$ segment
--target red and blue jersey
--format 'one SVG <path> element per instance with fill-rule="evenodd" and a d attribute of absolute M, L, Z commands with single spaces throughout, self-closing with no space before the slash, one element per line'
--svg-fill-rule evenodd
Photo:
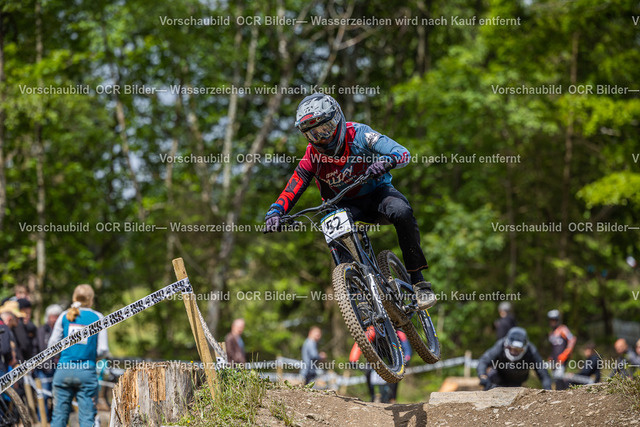
<path fill-rule="evenodd" d="M 370 165 L 387 157 L 393 158 L 397 167 L 405 167 L 411 158 L 408 150 L 390 138 L 375 131 L 367 125 L 353 122 L 347 122 L 345 149 L 340 158 L 334 158 L 320 153 L 309 143 L 303 157 L 297 166 L 286 187 L 275 203 L 286 213 L 292 208 L 314 178 L 324 200 L 334 196 L 360 176 L 364 174 Z M 391 185 L 392 176 L 389 172 L 377 178 L 369 181 L 354 189 L 346 195 L 345 199 L 364 197 L 382 185 Z"/>

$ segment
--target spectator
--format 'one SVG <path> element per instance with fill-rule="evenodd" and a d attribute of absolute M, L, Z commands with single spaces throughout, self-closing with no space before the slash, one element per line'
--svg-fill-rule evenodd
<path fill-rule="evenodd" d="M 517 325 L 515 318 L 512 312 L 512 307 L 511 303 L 507 302 L 501 302 L 498 307 L 499 317 L 494 323 L 497 339 L 505 337 L 509 330 Z"/>
<path fill-rule="evenodd" d="M 323 352 L 318 352 L 318 347 L 317 345 L 322 336 L 322 331 L 317 325 L 310 328 L 307 339 L 304 341 L 302 349 L 302 368 L 300 374 L 305 378 L 305 384 L 307 384 L 314 380 L 318 374 L 320 370 L 317 366 L 317 361 L 322 361 L 326 359 L 326 354 Z"/>
<path fill-rule="evenodd" d="M 23 324 L 21 320 L 26 315 L 19 310 L 19 305 L 17 301 L 7 300 L 0 308 L 0 316 L 5 324 L 5 325 L 9 327 L 13 335 L 16 346 L 14 350 L 16 361 L 21 362 L 25 359 L 22 352 L 21 342 L 27 342 L 28 338 Z"/>
<path fill-rule="evenodd" d="M 26 287 L 22 285 L 16 285 L 14 288 L 14 295 L 3 299 L 1 304 L 3 304 L 8 301 L 16 301 L 19 299 L 23 298 L 29 300 L 30 300 L 29 292 L 27 288 L 28 287 Z"/>
<path fill-rule="evenodd" d="M 6 374 L 11 366 L 15 365 L 16 361 L 15 351 L 16 347 L 15 338 L 10 328 L 2 319 L 1 313 L 0 315 L 0 376 Z"/>
<path fill-rule="evenodd" d="M 397 397 L 397 391 L 399 383 L 386 383 L 382 391 L 382 395 L 381 402 L 386 403 L 396 403 Z M 402 348 L 405 361 L 405 365 L 408 366 L 410 360 L 412 355 L 412 348 L 405 333 L 401 330 L 397 330 L 397 334 Z"/>
<path fill-rule="evenodd" d="M 555 380 L 556 390 L 563 390 L 568 387 L 568 383 L 564 380 L 564 376 L 566 363 L 570 356 L 575 346 L 577 339 L 571 332 L 567 326 L 561 323 L 560 316 L 560 312 L 556 309 L 548 312 L 547 317 L 548 317 L 551 330 L 549 334 L 549 340 L 552 350 L 551 359 L 553 362 L 553 376 Z"/>
<path fill-rule="evenodd" d="M 24 315 L 21 320 L 23 326 L 25 338 L 23 338 L 23 342 L 20 343 L 23 356 L 26 361 L 37 354 L 38 350 L 37 337 L 37 328 L 31 320 L 32 310 L 32 304 L 27 298 L 20 298 L 17 300 L 19 307 L 19 309 Z"/>
<path fill-rule="evenodd" d="M 234 320 L 232 324 L 230 333 L 225 338 L 225 342 L 228 362 L 232 364 L 243 364 L 247 362 L 246 357 L 244 341 L 243 342 L 242 336 L 245 326 L 245 321 L 240 318 Z"/>
<path fill-rule="evenodd" d="M 68 420 L 74 396 L 78 403 L 80 427 L 92 427 L 97 413 L 96 405 L 98 386 L 96 371 L 96 358 L 108 354 L 107 330 L 103 330 L 96 335 L 91 336 L 67 349 L 62 352 L 53 380 L 54 407 L 51 427 L 66 427 Z M 62 313 L 55 322 L 48 346 L 50 346 L 90 324 L 103 318 L 102 314 L 92 309 L 94 298 L 94 292 L 91 286 L 84 284 L 76 287 L 72 298 L 73 302 L 70 309 Z"/>
<path fill-rule="evenodd" d="M 634 358 L 633 351 L 634 350 L 630 350 L 628 344 L 624 338 L 619 338 L 614 342 L 614 347 L 616 354 L 615 366 L 611 373 L 611 377 L 617 374 L 624 376 L 631 377 L 633 376 L 633 368 L 631 367 L 629 362 Z"/>
<path fill-rule="evenodd" d="M 47 348 L 49 340 L 52 334 L 55 323 L 58 318 L 63 311 L 62 307 L 56 304 L 48 306 L 45 311 L 45 322 L 37 331 L 37 352 L 40 352 Z M 34 375 L 41 380 L 42 387 L 45 391 L 52 392 L 52 382 L 55 371 L 55 367 L 60 357 L 58 356 L 48 360 L 42 365 L 37 368 Z M 46 393 L 44 396 L 47 420 L 51 423 L 51 399 Z"/>
<path fill-rule="evenodd" d="M 499 340 L 480 357 L 477 370 L 481 385 L 487 390 L 497 387 L 520 387 L 528 379 L 530 369 L 535 370 L 542 384 L 543 389 L 551 390 L 551 379 L 547 371 L 542 358 L 533 344 L 529 343 L 526 331 L 519 327 L 514 327 L 508 332 L 506 337 Z"/>
<path fill-rule="evenodd" d="M 635 347 L 635 351 L 631 350 L 628 352 L 629 358 L 630 363 L 636 368 L 640 367 L 640 339 L 636 342 Z"/>
<path fill-rule="evenodd" d="M 366 382 L 370 395 L 370 401 L 375 403 L 376 397 L 375 390 L 375 386 L 372 381 L 372 376 L 373 370 L 369 363 L 365 363 L 363 371 L 365 375 Z M 352 347 L 349 358 L 349 360 L 352 365 L 357 365 L 359 359 L 361 354 L 361 351 L 357 342 L 355 342 Z M 375 331 L 372 325 L 365 332 L 366 337 L 370 342 L 374 340 L 375 335 Z"/>
<path fill-rule="evenodd" d="M 398 383 L 388 383 L 382 379 L 379 375 L 375 374 L 369 363 L 366 363 L 364 371 L 367 384 L 370 393 L 371 403 L 376 401 L 375 387 L 376 383 L 375 379 L 381 380 L 382 384 L 381 397 L 379 402 L 386 403 L 395 403 L 397 396 L 397 389 Z M 412 354 L 412 348 L 404 331 L 398 330 L 397 334 L 400 340 L 400 344 L 402 348 L 406 366 L 408 364 Z M 352 365 L 356 365 L 361 355 L 361 351 L 357 343 L 354 343 L 350 353 L 349 360 Z M 367 338 L 371 343 L 375 338 L 375 329 L 370 325 L 365 332 Z"/>
<path fill-rule="evenodd" d="M 583 354 L 585 358 L 582 368 L 577 374 L 569 374 L 566 376 L 570 379 L 569 385 L 591 384 L 600 382 L 601 375 L 600 370 L 600 359 L 595 350 L 595 346 L 592 342 L 588 342 L 583 349 Z"/>

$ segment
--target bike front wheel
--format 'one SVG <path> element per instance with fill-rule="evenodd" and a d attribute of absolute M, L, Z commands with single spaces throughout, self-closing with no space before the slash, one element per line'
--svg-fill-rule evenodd
<path fill-rule="evenodd" d="M 432 320 L 427 310 L 418 310 L 415 301 L 415 294 L 413 290 L 402 287 L 393 290 L 399 297 L 400 306 L 388 299 L 384 299 L 384 305 L 394 322 L 395 326 L 402 329 L 405 333 L 412 347 L 426 363 L 434 364 L 441 359 L 439 340 Z M 385 250 L 378 254 L 377 259 L 380 270 L 386 280 L 391 283 L 398 279 L 410 285 L 410 277 L 403 264 L 393 252 Z"/>
<path fill-rule="evenodd" d="M 21 399 L 17 392 L 12 388 L 8 388 L 5 392 L 6 396 L 8 396 L 8 400 L 3 396 L 5 395 L 0 396 L 0 426 L 14 426 L 21 425 L 24 427 L 31 427 L 32 424 L 27 407 Z"/>
<path fill-rule="evenodd" d="M 365 279 L 360 272 L 353 264 L 344 263 L 337 266 L 333 272 L 332 279 L 334 290 L 342 315 L 349 330 L 362 352 L 373 368 L 384 380 L 390 383 L 397 383 L 404 377 L 404 358 L 397 334 L 393 325 L 388 316 L 380 314 Z"/>

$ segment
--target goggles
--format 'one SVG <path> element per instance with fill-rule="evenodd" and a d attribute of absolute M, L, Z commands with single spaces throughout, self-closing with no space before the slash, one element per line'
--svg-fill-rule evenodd
<path fill-rule="evenodd" d="M 340 119 L 340 114 L 335 114 L 330 119 L 316 126 L 312 125 L 320 120 L 316 119 L 313 119 L 307 122 L 299 124 L 299 128 L 307 139 L 309 141 L 313 144 L 318 146 L 327 145 L 331 140 L 337 129 Z M 314 126 L 310 128 L 309 126 Z"/>
<path fill-rule="evenodd" d="M 508 346 L 507 348 L 509 352 L 512 356 L 518 356 L 524 352 L 524 347 L 522 347 Z"/>

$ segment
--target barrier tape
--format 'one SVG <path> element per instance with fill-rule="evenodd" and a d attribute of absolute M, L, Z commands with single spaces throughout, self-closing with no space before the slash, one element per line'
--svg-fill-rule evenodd
<path fill-rule="evenodd" d="M 405 371 L 405 375 L 409 375 L 432 371 L 438 369 L 464 365 L 472 368 L 476 368 L 479 361 L 475 359 L 469 359 L 463 356 L 453 358 L 439 361 L 434 364 L 429 364 L 407 367 Z M 334 383 L 335 387 L 346 386 L 350 386 L 367 382 L 365 376 L 344 376 L 318 369 L 319 373 L 314 381 L 324 381 L 328 383 Z M 245 364 L 245 367 L 252 369 L 260 369 L 266 367 L 283 367 L 286 369 L 299 369 L 304 365 L 304 361 L 282 357 L 278 357 L 275 361 L 264 361 Z M 275 383 L 280 380 L 297 381 L 303 377 L 298 374 L 288 373 L 279 374 L 275 372 L 263 372 L 259 374 Z M 362 369 L 350 369 L 357 371 Z M 367 366 L 368 362 L 362 365 Z"/>
<path fill-rule="evenodd" d="M 193 293 L 188 277 L 169 285 L 127 306 L 108 315 L 59 341 L 17 367 L 0 378 L 0 394 L 4 392 L 26 374 L 36 368 L 44 362 L 77 343 L 125 320 L 149 308 L 179 292 L 186 293 Z M 202 324 L 205 329 L 207 324 Z"/>

